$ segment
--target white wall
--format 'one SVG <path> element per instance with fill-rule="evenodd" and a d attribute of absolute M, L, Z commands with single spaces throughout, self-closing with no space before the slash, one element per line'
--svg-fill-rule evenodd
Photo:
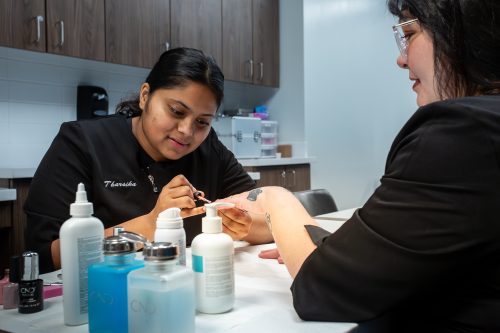
<path fill-rule="evenodd" d="M 77 85 L 86 84 L 101 86 L 107 90 L 109 97 L 109 112 L 113 114 L 115 105 L 123 98 L 135 93 L 147 74 L 147 70 L 143 69 L 59 56 L 48 54 L 0 47 L 0 168 L 36 168 L 56 134 L 62 122 L 76 119 L 76 101 Z"/>
<path fill-rule="evenodd" d="M 373 191 L 383 173 L 387 153 L 394 137 L 405 122 L 416 109 L 415 99 L 407 73 L 396 66 L 397 49 L 391 28 L 395 21 L 386 9 L 385 0 L 304 0 L 305 135 L 310 155 L 318 158 L 312 165 L 312 188 L 327 188 L 334 196 L 340 209 L 363 204 Z"/>

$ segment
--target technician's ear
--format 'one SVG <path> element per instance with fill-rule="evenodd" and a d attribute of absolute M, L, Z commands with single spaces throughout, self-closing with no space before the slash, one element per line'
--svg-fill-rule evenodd
<path fill-rule="evenodd" d="M 140 89 L 139 100 L 139 107 L 140 107 L 142 111 L 144 111 L 149 97 L 149 91 L 150 87 L 148 83 L 143 83 Z"/>

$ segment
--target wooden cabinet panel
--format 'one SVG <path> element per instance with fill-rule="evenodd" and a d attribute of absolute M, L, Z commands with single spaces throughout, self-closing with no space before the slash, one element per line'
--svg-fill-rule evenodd
<path fill-rule="evenodd" d="M 104 12 L 104 0 L 46 0 L 47 16 L 47 52 L 70 56 L 105 61 Z"/>
<path fill-rule="evenodd" d="M 0 179 L 0 186 L 16 189 L 17 200 L 13 201 L 0 202 L 0 253 L 2 254 L 0 257 L 0 271 L 8 267 L 8 260 L 13 255 L 19 255 L 25 251 L 24 234 L 26 223 L 26 217 L 23 210 L 23 206 L 28 194 L 31 178 L 23 178 L 19 179 Z"/>
<path fill-rule="evenodd" d="M 12 0 L 0 0 L 0 46 L 11 46 L 12 42 L 12 14 L 13 16 L 12 7 Z"/>
<path fill-rule="evenodd" d="M 258 167 L 245 167 L 245 171 L 260 172 L 260 178 L 257 182 L 257 187 L 268 186 L 279 186 L 284 187 L 293 192 L 298 191 L 306 190 L 310 189 L 310 164 L 298 164 L 296 165 L 266 166 Z"/>
<path fill-rule="evenodd" d="M 170 4 L 169 0 L 106 0 L 106 61 L 116 63 L 148 68 L 152 68 L 158 59 L 162 52 L 168 49 L 170 42 Z"/>
<path fill-rule="evenodd" d="M 11 15 L 11 47 L 20 48 L 35 51 L 46 52 L 46 38 L 45 15 L 45 0 L 12 0 Z"/>
<path fill-rule="evenodd" d="M 263 85 L 274 86 L 279 86 L 279 0 L 253 0 L 253 48 L 254 70 L 254 83 Z"/>
<path fill-rule="evenodd" d="M 222 63 L 222 0 L 171 0 L 171 9 L 172 13 L 171 20 L 171 31 L 172 47 L 189 47 L 203 50 L 204 54 L 211 55 L 220 66 Z"/>
<path fill-rule="evenodd" d="M 21 1 L 13 0 L 12 35 L 12 46 L 15 47 L 29 50 L 45 52 L 46 50 L 46 39 L 45 16 L 45 0 L 25 0 Z"/>
<path fill-rule="evenodd" d="M 222 68 L 224 73 L 225 79 L 243 82 L 253 82 L 253 77 L 252 34 L 252 0 L 223 0 L 222 5 L 222 27 L 223 53 L 222 57 L 223 64 Z"/>

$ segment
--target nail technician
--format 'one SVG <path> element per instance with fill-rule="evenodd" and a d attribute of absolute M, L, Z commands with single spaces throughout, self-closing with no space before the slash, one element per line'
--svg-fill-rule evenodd
<path fill-rule="evenodd" d="M 202 191 L 205 197 L 212 200 L 255 188 L 255 184 L 232 154 L 218 139 L 211 125 L 223 97 L 224 76 L 212 58 L 195 49 L 177 48 L 163 53 L 140 88 L 139 98 L 121 103 L 117 106 L 117 114 L 102 118 L 63 123 L 58 133 L 35 173 L 24 209 L 27 216 L 26 247 L 39 253 L 41 273 L 60 268 L 59 230 L 63 222 L 69 218 L 69 206 L 75 199 L 75 191 L 79 182 L 84 183 L 89 199 L 94 204 L 94 215 L 104 223 L 107 235 L 111 233 L 112 226 L 121 225 L 127 230 L 140 233 L 152 240 L 158 213 L 170 207 L 182 208 L 184 217 L 204 212 L 202 207 L 196 208 L 194 192 Z M 245 239 L 251 243 L 269 241 L 270 236 L 265 225 L 253 224 L 248 214 L 237 209 L 226 209 L 222 214 L 225 232 L 235 239 Z M 184 222 L 188 242 L 201 231 L 200 221 L 193 218 L 186 218 Z"/>
<path fill-rule="evenodd" d="M 264 213 L 271 229 L 280 254 L 294 280 L 292 287 L 293 303 L 298 315 L 305 320 L 362 322 L 382 317 L 387 320 L 385 332 L 500 332 L 500 33 L 500 1 L 494 0 L 388 0 L 388 8 L 400 21 L 392 28 L 401 52 L 396 63 L 410 74 L 419 107 L 394 140 L 387 159 L 386 169 L 379 186 L 365 204 L 337 231 L 330 235 L 321 231 L 293 195 L 282 188 L 262 188 L 227 199 L 250 211 Z"/>

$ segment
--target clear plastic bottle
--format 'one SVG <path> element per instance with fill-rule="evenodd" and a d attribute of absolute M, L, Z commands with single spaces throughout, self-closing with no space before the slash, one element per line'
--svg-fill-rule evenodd
<path fill-rule="evenodd" d="M 202 220 L 202 234 L 197 235 L 193 240 L 191 245 L 192 255 L 192 265 L 195 275 L 196 297 L 196 306 L 198 311 L 213 314 L 226 312 L 233 308 L 235 298 L 234 291 L 234 244 L 232 238 L 228 235 L 222 232 L 222 220 L 217 214 L 217 207 L 221 206 L 234 207 L 234 204 L 228 203 L 218 202 L 216 203 L 205 204 L 206 210 L 206 216 Z"/>
<path fill-rule="evenodd" d="M 0 281 L 0 305 L 4 304 L 3 303 L 3 286 L 9 283 L 9 268 L 5 269 L 3 278 Z"/>
<path fill-rule="evenodd" d="M 64 323 L 67 325 L 80 325 L 88 322 L 88 267 L 92 264 L 102 261 L 102 243 L 104 236 L 104 226 L 100 220 L 92 216 L 93 212 L 93 207 L 92 203 L 87 201 L 87 195 L 83 183 L 79 183 L 77 189 L 75 202 L 71 204 L 70 209 L 71 218 L 64 222 L 60 230 L 60 247 L 63 278 L 63 303 Z"/>
<path fill-rule="evenodd" d="M 130 271 L 144 267 L 144 261 L 135 259 L 135 242 L 129 240 L 120 236 L 119 232 L 121 228 L 115 228 L 113 236 L 105 238 L 103 242 L 104 262 L 94 264 L 90 266 L 88 271 L 89 279 L 88 291 L 89 309 L 88 315 L 89 319 L 89 332 L 123 333 L 128 331 L 127 300 L 127 276 Z"/>
<path fill-rule="evenodd" d="M 179 247 L 179 256 L 178 263 L 181 265 L 186 266 L 186 234 L 183 225 L 183 220 L 180 215 L 180 209 L 175 207 L 169 208 L 160 213 L 156 221 L 156 228 L 154 236 L 154 242 L 169 242 L 173 244 L 177 244 Z"/>
<path fill-rule="evenodd" d="M 128 320 L 130 333 L 141 333 L 145 331 L 152 333 L 174 332 L 179 333 L 195 333 L 195 301 L 193 272 L 188 268 L 177 264 L 178 248 L 170 243 L 161 242 L 159 243 L 146 244 L 143 251 L 145 262 L 145 267 L 131 272 L 128 276 Z"/>

